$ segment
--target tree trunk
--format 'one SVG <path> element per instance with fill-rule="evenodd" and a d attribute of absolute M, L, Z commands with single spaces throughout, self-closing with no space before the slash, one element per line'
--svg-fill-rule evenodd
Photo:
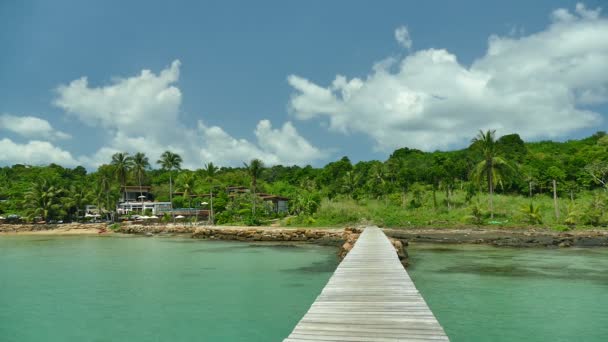
<path fill-rule="evenodd" d="M 555 213 L 556 219 L 559 220 L 559 210 L 557 196 L 556 184 L 556 180 L 554 178 L 552 182 L 553 184 L 553 194 Z"/>
<path fill-rule="evenodd" d="M 487 175 L 489 188 L 489 192 L 490 214 L 490 218 L 493 219 L 494 217 L 493 195 L 493 175 L 492 170 L 493 168 L 492 161 L 488 161 L 487 164 Z"/>
<path fill-rule="evenodd" d="M 172 196 L 172 175 L 170 170 L 170 194 L 169 192 L 170 198 L 170 205 L 172 220 L 174 224 L 175 222 L 175 217 L 173 209 Z"/>
<path fill-rule="evenodd" d="M 143 205 L 144 200 L 143 195 L 141 178 L 141 174 L 138 174 L 138 178 L 140 193 L 140 198 L 142 202 L 142 208 L 141 212 L 143 216 L 144 213 L 144 203 Z"/>
<path fill-rule="evenodd" d="M 253 199 L 252 212 L 254 217 L 255 217 L 256 211 L 256 182 L 255 177 L 252 182 L 253 194 Z"/>
<path fill-rule="evenodd" d="M 434 209 L 437 209 L 437 205 L 436 192 L 436 188 L 437 187 L 433 186 L 432 191 L 433 201 L 433 205 Z"/>
<path fill-rule="evenodd" d="M 532 181 L 530 181 L 529 184 L 529 196 L 531 199 L 532 195 Z"/>
<path fill-rule="evenodd" d="M 214 219 L 213 202 L 213 187 L 210 192 L 210 217 L 211 225 L 214 225 Z"/>

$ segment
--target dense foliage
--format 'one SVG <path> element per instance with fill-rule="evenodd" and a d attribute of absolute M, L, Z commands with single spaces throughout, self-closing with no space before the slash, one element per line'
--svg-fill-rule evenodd
<path fill-rule="evenodd" d="M 526 143 L 516 134 L 506 135 L 496 139 L 490 131 L 481 133 L 463 150 L 427 152 L 406 148 L 396 149 L 386 161 L 363 161 L 353 164 L 346 156 L 320 168 L 278 165 L 266 167 L 258 160 L 253 160 L 240 167 L 217 167 L 210 161 L 201 161 L 201 168 L 194 170 L 182 169 L 180 156 L 167 150 L 157 163 L 162 168 L 152 169 L 146 155 L 120 153 L 91 173 L 81 166 L 72 169 L 53 164 L 46 166 L 16 165 L 0 168 L 0 216 L 15 214 L 31 219 L 54 220 L 78 220 L 86 204 L 93 204 L 108 212 L 113 211 L 119 196 L 120 185 L 150 185 L 156 201 L 173 201 L 174 207 L 199 207 L 201 200 L 191 198 L 191 194 L 207 194 L 214 188 L 217 223 L 260 223 L 262 219 L 277 217 L 255 196 L 247 194 L 230 199 L 224 191 L 227 186 L 247 186 L 255 192 L 270 193 L 289 197 L 289 217 L 283 220 L 283 224 L 304 225 L 336 225 L 367 221 L 390 226 L 455 224 L 465 222 L 472 224 L 539 224 L 543 222 L 555 225 L 602 225 L 606 223 L 606 202 L 605 193 L 608 188 L 608 136 L 601 131 L 585 139 L 562 142 L 545 141 Z M 558 201 L 555 218 L 552 199 L 554 179 Z M 172 191 L 184 194 L 173 197 Z"/>

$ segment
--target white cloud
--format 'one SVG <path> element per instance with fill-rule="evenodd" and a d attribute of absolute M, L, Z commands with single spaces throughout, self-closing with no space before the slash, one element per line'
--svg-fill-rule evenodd
<path fill-rule="evenodd" d="M 312 145 L 299 134 L 291 122 L 286 122 L 281 129 L 273 129 L 269 120 L 263 120 L 258 123 L 255 132 L 257 139 L 257 145 L 243 139 L 236 139 L 217 126 L 208 127 L 200 120 L 198 127 L 202 137 L 204 148 L 200 150 L 201 160 L 210 160 L 229 165 L 239 165 L 253 158 L 259 158 L 269 165 L 281 164 L 290 165 L 305 165 L 328 156 L 327 152 L 320 150 Z"/>
<path fill-rule="evenodd" d="M 16 143 L 7 138 L 5 138 L 0 140 L 0 162 L 8 164 L 15 164 L 19 163 L 37 165 L 53 163 L 59 164 L 65 166 L 75 166 L 79 163 L 74 159 L 70 153 L 59 148 L 46 141 L 42 141 L 34 140 L 24 144 Z"/>
<path fill-rule="evenodd" d="M 403 47 L 408 48 L 406 49 L 411 49 L 413 42 L 410 35 L 408 28 L 405 26 L 400 26 L 395 30 L 394 35 L 397 42 Z"/>
<path fill-rule="evenodd" d="M 41 139 L 66 139 L 71 138 L 69 134 L 53 129 L 50 123 L 46 120 L 37 117 L 29 116 L 17 116 L 9 114 L 2 114 L 0 117 L 0 129 L 4 129 L 25 137 Z"/>
<path fill-rule="evenodd" d="M 385 150 L 403 146 L 417 147 L 428 150 L 466 145 L 479 129 L 496 128 L 500 134 L 516 132 L 529 139 L 563 136 L 579 129 L 593 127 L 601 121 L 601 116 L 585 105 L 608 103 L 608 20 L 597 10 L 589 10 L 579 3 L 574 13 L 564 9 L 554 11 L 552 24 L 544 31 L 520 37 L 490 36 L 487 52 L 468 67 L 460 63 L 455 55 L 443 49 L 422 50 L 407 56 L 397 65 L 389 59 L 375 65 L 366 79 L 337 76 L 331 85 L 323 87 L 296 75 L 288 76 L 288 82 L 296 90 L 290 101 L 290 110 L 295 117 L 302 120 L 326 118 L 329 122 L 329 129 L 341 133 L 359 132 L 372 136 L 378 149 Z"/>
<path fill-rule="evenodd" d="M 73 81 L 66 85 L 60 85 L 57 89 L 58 96 L 54 103 L 86 124 L 93 127 L 101 126 L 110 129 L 119 130 L 130 135 L 138 135 L 151 130 L 155 133 L 159 133 L 165 130 L 167 124 L 174 124 L 178 120 L 179 107 L 181 103 L 181 91 L 173 85 L 179 78 L 180 61 L 175 59 L 169 68 L 162 70 L 157 76 L 149 70 L 142 70 L 138 76 L 126 78 L 116 78 L 111 85 L 95 88 L 89 87 L 87 78 L 83 77 Z"/>
<path fill-rule="evenodd" d="M 121 151 L 146 153 L 153 164 L 164 150 L 170 150 L 181 155 L 184 160 L 184 167 L 193 168 L 201 167 L 205 162 L 213 162 L 220 165 L 241 165 L 245 161 L 257 157 L 269 164 L 287 163 L 308 164 L 326 155 L 300 136 L 291 123 L 286 123 L 281 130 L 273 130 L 269 122 L 263 119 L 256 130 L 257 144 L 241 139 L 235 139 L 218 126 L 208 127 L 201 122 L 197 128 L 188 127 L 180 118 L 181 92 L 175 85 L 179 79 L 180 63 L 177 59 L 167 68 L 161 71 L 158 75 L 148 70 L 143 70 L 139 75 L 127 78 L 116 78 L 111 85 L 99 87 L 90 87 L 85 76 L 57 88 L 58 96 L 54 103 L 86 124 L 95 127 L 101 125 L 109 134 L 107 143 L 91 156 L 83 156 L 78 159 L 85 165 L 94 166 L 109 162 L 112 154 Z M 282 140 L 277 142 L 272 139 Z"/>

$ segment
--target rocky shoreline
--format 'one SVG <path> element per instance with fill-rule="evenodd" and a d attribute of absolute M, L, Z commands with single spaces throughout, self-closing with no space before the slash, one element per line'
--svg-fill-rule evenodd
<path fill-rule="evenodd" d="M 360 231 L 358 228 L 321 228 L 317 229 L 305 228 L 256 227 L 226 226 L 196 226 L 180 224 L 155 224 L 149 225 L 123 224 L 115 231 L 110 230 L 105 223 L 82 224 L 78 223 L 45 225 L 29 224 L 0 224 L 0 233 L 17 234 L 54 234 L 58 235 L 87 234 L 96 234 L 102 231 L 106 234 L 116 233 L 150 235 L 165 234 L 178 234 L 189 235 L 194 238 L 215 240 L 254 241 L 298 242 L 321 244 L 340 247 L 340 257 L 344 257 L 346 252 L 352 248 Z M 383 229 L 391 239 L 402 260 L 407 260 L 405 248 L 409 242 L 465 244 L 484 244 L 496 246 L 519 247 L 608 247 L 608 230 L 586 230 L 562 232 L 538 229 L 432 229 L 409 228 L 405 229 Z"/>
<path fill-rule="evenodd" d="M 519 247 L 523 248 L 538 247 L 558 247 L 562 248 L 573 247 L 608 247 L 608 230 L 586 230 L 562 232 L 530 229 L 520 230 L 513 229 L 505 230 L 470 229 L 384 229 L 384 231 L 389 237 L 410 242 L 440 243 L 455 244 L 483 244 L 501 247 Z"/>
<path fill-rule="evenodd" d="M 64 234 L 68 235 L 81 233 L 86 234 L 111 234 L 116 233 L 145 235 L 150 236 L 162 234 L 188 235 L 192 238 L 198 239 L 236 241 L 265 242 L 286 242 L 309 243 L 330 246 L 339 247 L 338 256 L 341 261 L 353 247 L 361 232 L 361 229 L 348 227 L 343 229 L 319 229 L 260 227 L 228 227 L 222 226 L 206 227 L 179 224 L 153 225 L 124 224 L 114 231 L 108 229 L 107 225 L 103 223 L 93 224 L 73 224 L 45 225 L 0 225 L 0 233 L 49 234 Z M 402 263 L 406 266 L 408 260 L 405 248 L 408 243 L 397 238 L 390 238 L 393 245 Z"/>

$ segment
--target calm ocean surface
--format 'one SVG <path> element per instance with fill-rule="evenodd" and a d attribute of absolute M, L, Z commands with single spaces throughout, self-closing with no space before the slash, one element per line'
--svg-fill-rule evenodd
<path fill-rule="evenodd" d="M 453 342 L 467 341 L 608 341 L 608 249 L 543 249 L 519 249 L 469 245 L 463 246 L 428 245 L 413 244 L 408 250 L 412 259 L 412 267 L 408 270 L 415 283 Z"/>
<path fill-rule="evenodd" d="M 281 341 L 292 329 L 314 300 L 337 265 L 334 248 L 307 245 L 295 247 L 195 240 L 185 238 L 3 236 L 0 240 L 0 341 L 255 341 Z M 453 341 L 605 341 L 608 334 L 608 249 L 513 249 L 482 246 L 452 246 L 415 244 L 409 248 L 412 264 L 409 273 Z"/>
<path fill-rule="evenodd" d="M 109 341 L 279 341 L 286 337 L 308 309 L 337 266 L 336 249 L 309 245 L 292 247 L 175 238 L 115 237 L 82 237 L 0 236 L 0 342 Z"/>

